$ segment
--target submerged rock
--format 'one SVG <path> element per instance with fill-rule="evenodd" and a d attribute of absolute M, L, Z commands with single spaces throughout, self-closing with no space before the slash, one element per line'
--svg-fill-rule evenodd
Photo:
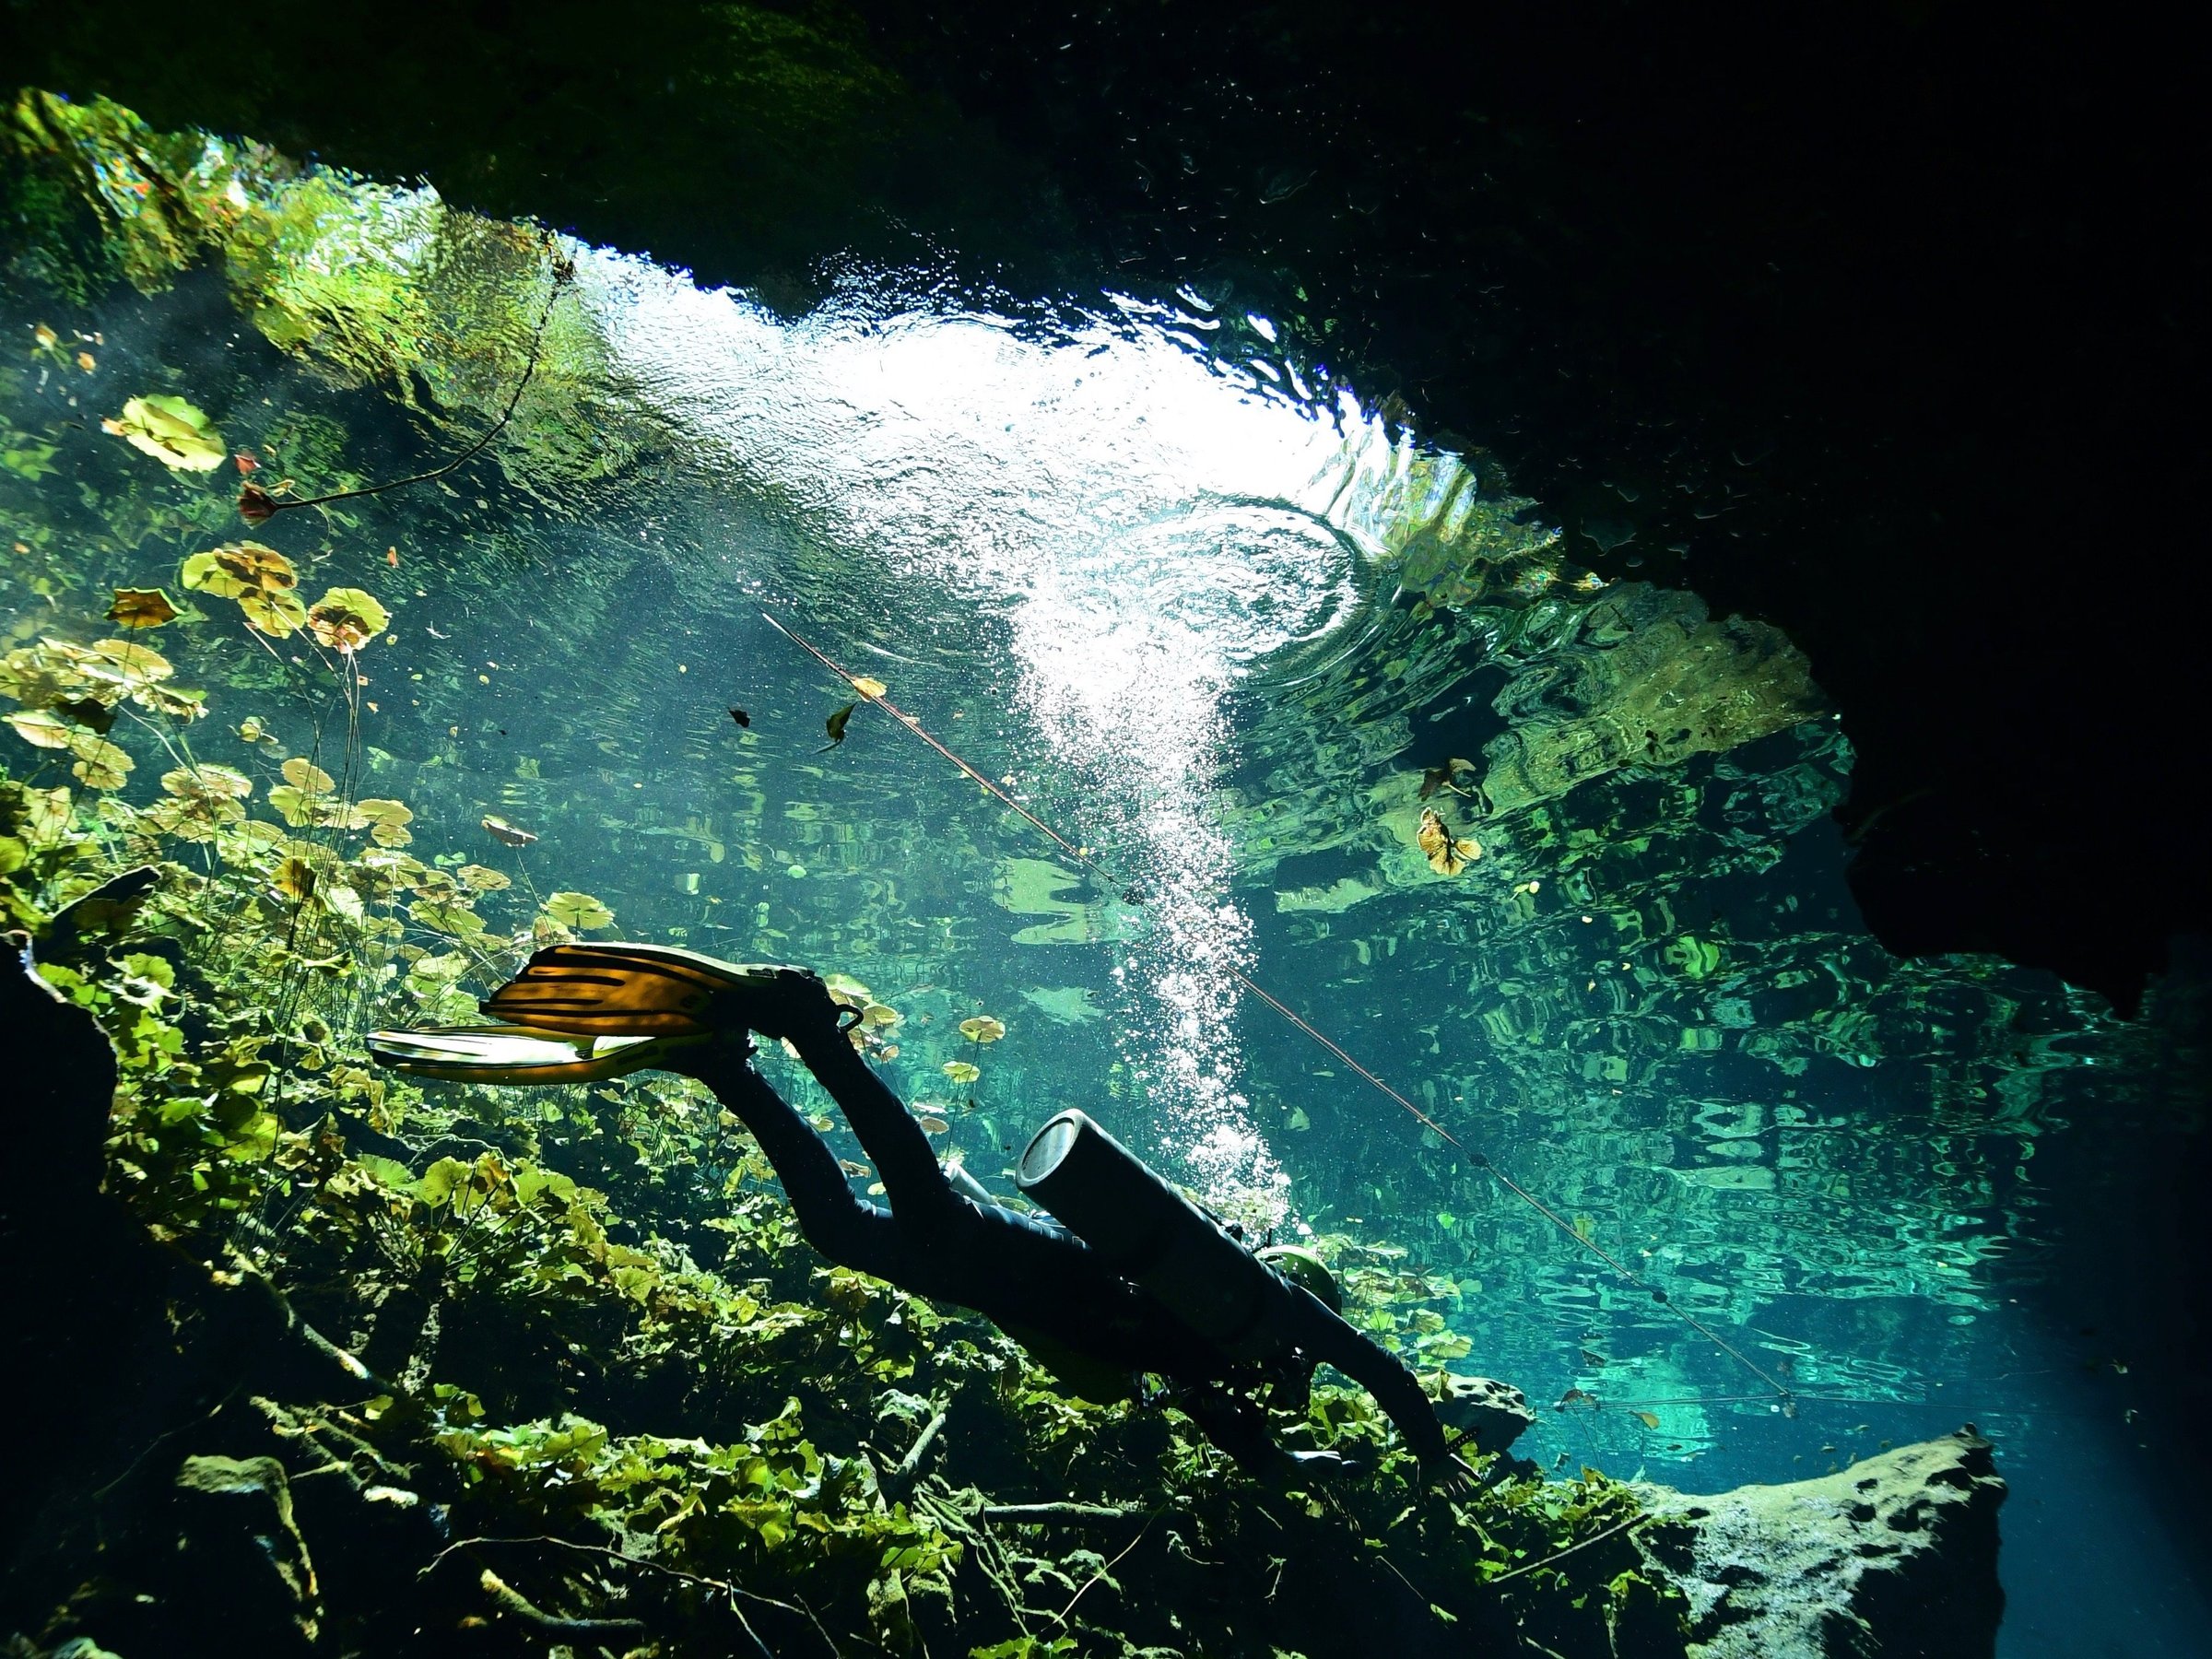
<path fill-rule="evenodd" d="M 1926 1655 L 1962 1659 L 1993 1653 L 2005 1602 L 1997 1578 L 1998 1512 L 2007 1488 L 1994 1469 L 1991 1444 L 1970 1425 L 1945 1438 L 1889 1451 L 1834 1475 L 1786 1485 L 1745 1487 L 1714 1496 L 1692 1496 L 1653 1486 L 1637 1488 L 1653 1520 L 1636 1531 L 1648 1564 L 1681 1590 L 1690 1603 L 1691 1659 L 1794 1659 L 1797 1656 Z"/>
<path fill-rule="evenodd" d="M 1471 1449 L 1484 1453 L 1506 1452 L 1535 1420 L 1523 1390 L 1488 1377 L 1470 1377 L 1444 1373 L 1439 1389 L 1430 1390 L 1439 1418 L 1448 1428 L 1466 1433 Z"/>

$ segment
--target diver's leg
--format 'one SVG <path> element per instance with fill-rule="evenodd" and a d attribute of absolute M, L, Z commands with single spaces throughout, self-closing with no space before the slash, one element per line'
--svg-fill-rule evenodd
<path fill-rule="evenodd" d="M 894 1213 L 912 1235 L 918 1236 L 967 1223 L 980 1212 L 951 1188 L 924 1131 L 905 1106 L 876 1075 L 836 1026 L 836 1006 L 824 992 L 820 1000 L 827 1018 L 808 1020 L 791 1032 L 791 1040 L 810 1072 L 837 1102 L 877 1170 Z"/>
<path fill-rule="evenodd" d="M 737 1054 L 700 1056 L 688 1070 L 705 1083 L 752 1134 L 782 1182 L 804 1236 L 816 1250 L 834 1263 L 896 1282 L 903 1282 L 902 1267 L 908 1255 L 895 1218 L 853 1194 L 830 1146 Z"/>

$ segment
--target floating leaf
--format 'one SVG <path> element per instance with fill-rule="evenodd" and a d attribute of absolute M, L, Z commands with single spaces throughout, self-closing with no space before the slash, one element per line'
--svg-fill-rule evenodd
<path fill-rule="evenodd" d="M 72 773 L 91 789 L 111 790 L 123 787 L 135 764 L 131 757 L 112 741 L 99 734 L 78 731 L 72 734 L 67 747 L 78 758 L 71 768 Z"/>
<path fill-rule="evenodd" d="M 157 685 L 141 688 L 134 692 L 132 700 L 156 712 L 183 721 L 196 720 L 206 716 L 206 692 L 200 689 L 173 688 Z"/>
<path fill-rule="evenodd" d="M 840 746 L 845 740 L 848 723 L 858 703 L 847 703 L 837 709 L 827 718 L 826 728 L 831 742 L 817 753 Z"/>
<path fill-rule="evenodd" d="M 535 843 L 539 839 L 535 834 L 522 829 L 502 818 L 495 815 L 486 815 L 481 820 L 481 826 L 498 841 L 509 846 L 521 847 Z"/>
<path fill-rule="evenodd" d="M 591 894 L 574 891 L 555 891 L 545 900 L 543 907 L 547 914 L 564 926 L 579 931 L 610 925 L 615 921 L 614 912 Z"/>
<path fill-rule="evenodd" d="M 250 524 L 258 524 L 267 522 L 278 510 L 278 504 L 268 492 L 250 483 L 241 487 L 237 502 L 237 509 L 241 518 Z"/>
<path fill-rule="evenodd" d="M 864 698 L 874 699 L 885 696 L 888 688 L 884 683 L 870 677 L 853 677 L 850 682 L 853 689 Z"/>
<path fill-rule="evenodd" d="M 500 871 L 476 864 L 468 864 L 460 867 L 455 873 L 460 881 L 475 890 L 482 892 L 503 890 L 512 887 L 511 878 Z"/>
<path fill-rule="evenodd" d="M 99 641 L 81 661 L 84 673 L 90 677 L 138 690 L 171 677 L 175 670 L 166 658 L 148 648 L 121 639 Z"/>
<path fill-rule="evenodd" d="M 231 768 L 209 763 L 201 763 L 194 767 L 178 769 L 164 774 L 160 782 L 165 792 L 181 799 L 242 799 L 251 794 L 254 783 L 246 775 Z"/>
<path fill-rule="evenodd" d="M 977 1016 L 962 1020 L 958 1028 L 961 1035 L 977 1043 L 989 1043 L 1003 1038 L 1006 1029 L 997 1018 L 987 1016 Z"/>
<path fill-rule="evenodd" d="M 288 856 L 278 864 L 272 879 L 279 893 L 297 901 L 305 902 L 313 897 L 317 878 L 313 868 L 303 859 L 297 856 Z"/>
<path fill-rule="evenodd" d="M 305 613 L 308 629 L 324 646 L 347 653 L 356 653 L 387 627 L 390 614 L 376 599 L 359 588 L 332 588 Z"/>
<path fill-rule="evenodd" d="M 237 735 L 244 742 L 257 746 L 276 747 L 277 741 L 267 730 L 258 717 L 249 717 L 237 727 Z"/>
<path fill-rule="evenodd" d="M 1417 843 L 1433 870 L 1440 874 L 1455 877 L 1471 862 L 1482 856 L 1479 844 L 1471 838 L 1454 838 L 1442 818 L 1432 807 L 1423 811 L 1417 832 Z"/>
<path fill-rule="evenodd" d="M 271 593 L 251 592 L 239 597 L 240 607 L 250 626 L 275 638 L 284 638 L 299 630 L 308 620 L 307 609 L 295 594 L 282 592 Z"/>
<path fill-rule="evenodd" d="M 1655 1430 L 1661 1427 L 1661 1420 L 1657 1414 L 1647 1410 L 1638 1409 L 1631 1414 L 1648 1429 Z"/>
<path fill-rule="evenodd" d="M 892 1027 L 903 1021 L 904 1017 L 892 1007 L 879 1003 L 868 1002 L 861 1009 L 863 1026 L 873 1029 Z"/>
<path fill-rule="evenodd" d="M 175 395 L 156 394 L 127 399 L 120 417 L 101 421 L 103 430 L 124 438 L 132 446 L 178 470 L 210 471 L 220 465 L 228 452 L 207 416 L 189 402 Z"/>
<path fill-rule="evenodd" d="M 410 844 L 413 838 L 406 826 L 414 817 L 412 811 L 400 801 L 370 797 L 355 803 L 355 812 L 370 830 L 372 839 L 381 846 L 394 847 Z"/>
<path fill-rule="evenodd" d="M 332 776 L 303 758 L 296 757 L 285 761 L 280 770 L 286 782 L 309 794 L 324 793 L 335 787 Z"/>
<path fill-rule="evenodd" d="M 298 574 L 293 563 L 279 551 L 253 540 L 230 543 L 189 557 L 181 567 L 180 579 L 187 589 L 208 592 L 223 597 L 238 598 L 253 591 L 271 593 L 289 590 L 297 585 Z"/>
<path fill-rule="evenodd" d="M 24 740 L 42 748 L 65 749 L 69 747 L 73 733 L 71 726 L 46 711 L 24 711 L 8 714 L 5 719 Z"/>
<path fill-rule="evenodd" d="M 941 1068 L 949 1080 L 957 1085 L 966 1086 L 973 1083 L 981 1077 L 980 1068 L 968 1062 L 956 1060 L 945 1063 Z"/>
<path fill-rule="evenodd" d="M 266 798 L 271 807 L 283 817 L 287 823 L 295 828 L 304 827 L 313 822 L 314 815 L 312 797 L 289 783 L 270 788 Z"/>
<path fill-rule="evenodd" d="M 299 580 L 295 567 L 283 554 L 256 541 L 228 544 L 190 557 L 182 563 L 180 579 L 186 588 L 237 599 L 251 627 L 275 637 L 285 637 L 306 624 L 307 609 L 291 591 Z"/>
<path fill-rule="evenodd" d="M 741 728 L 749 728 L 751 723 L 749 713 L 742 708 L 732 706 L 727 711 L 735 724 Z"/>
<path fill-rule="evenodd" d="M 125 628 L 137 629 L 159 627 L 175 619 L 181 613 L 164 589 L 124 588 L 115 589 L 112 605 L 105 614 L 107 618 Z"/>
<path fill-rule="evenodd" d="M 1305 1132 L 1311 1129 L 1311 1118 L 1302 1107 L 1293 1107 L 1288 1122 L 1288 1129 L 1297 1132 Z"/>
<path fill-rule="evenodd" d="M 481 919 L 465 905 L 457 902 L 438 902 L 421 901 L 409 905 L 409 912 L 418 922 L 439 932 L 464 938 L 475 937 L 487 931 Z"/>

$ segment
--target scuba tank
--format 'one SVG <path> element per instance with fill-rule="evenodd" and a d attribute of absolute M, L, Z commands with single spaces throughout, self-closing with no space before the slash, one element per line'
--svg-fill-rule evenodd
<path fill-rule="evenodd" d="M 1298 1291 L 1080 1110 L 1068 1110 L 1049 1120 L 1024 1150 L 1016 1171 L 1017 1185 L 1092 1248 L 1111 1268 L 1139 1284 L 1185 1324 L 1234 1359 L 1253 1360 L 1276 1358 L 1289 1347 Z"/>

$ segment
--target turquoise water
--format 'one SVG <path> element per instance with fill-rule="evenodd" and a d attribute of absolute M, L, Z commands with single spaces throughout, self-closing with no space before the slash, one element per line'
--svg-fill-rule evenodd
<path fill-rule="evenodd" d="M 482 863 L 513 879 L 478 906 L 498 930 L 526 928 L 538 893 L 588 892 L 614 913 L 595 933 L 849 973 L 901 1017 L 884 1070 L 987 1182 L 1053 1110 L 1080 1104 L 1224 1211 L 1279 1235 L 1324 1239 L 1361 1295 L 1422 1310 L 1421 1356 L 1511 1380 L 1545 1409 L 1526 1453 L 1700 1489 L 1794 1477 L 1975 1420 L 2016 1485 L 2007 1512 L 2008 1653 L 2186 1653 L 2193 1605 L 2150 1510 L 2121 1373 L 2035 1310 L 2060 1235 L 2042 1173 L 2084 1123 L 2124 1116 L 2147 1054 L 2095 999 L 1990 960 L 1894 961 L 1857 924 L 1835 823 L 1849 741 L 1785 639 L 1711 619 L 1695 595 L 1588 577 L 1484 458 L 1435 450 L 1337 386 L 1264 317 L 1221 313 L 1194 293 L 1030 303 L 927 273 L 854 273 L 830 303 L 793 317 L 615 253 L 567 249 L 576 263 L 510 441 L 442 482 L 274 520 L 260 534 L 322 585 L 359 586 L 390 608 L 389 632 L 338 676 L 222 611 L 159 641 L 185 680 L 215 688 L 195 752 L 275 784 L 276 758 L 235 735 L 249 714 L 355 796 L 404 800 L 419 857 Z M 280 354 L 204 271 L 169 293 L 72 305 L 22 279 L 0 295 L 10 454 L 53 446 L 0 480 L 8 522 L 75 550 L 64 583 L 0 582 L 8 641 L 99 638 L 111 586 L 168 584 L 201 545 L 238 536 L 231 473 L 174 475 L 99 429 L 127 394 L 177 391 L 305 492 L 431 465 L 504 402 L 511 356 L 394 388 L 334 372 L 333 344 Z M 514 252 L 429 259 L 421 205 L 348 232 L 468 320 L 461 296 L 521 281 Z M 1005 793 L 989 794 L 881 707 L 863 703 L 833 747 L 825 722 L 854 695 L 766 618 L 835 657 Z M 1416 838 L 1425 806 L 1481 850 L 1454 875 L 1434 870 Z M 394 982 L 350 1010 L 359 1026 L 422 1018 L 423 999 Z M 151 801 L 165 760 L 144 734 L 124 733 L 140 763 L 121 795 Z M 1253 997 L 1259 983 L 1343 1050 L 1335 1053 Z M 25 345 L 46 324 L 91 370 Z M 409 947 L 450 957 L 452 938 L 415 918 Z M 1555 1216 L 1501 1188 L 1471 1154 L 1491 1159 Z M 516 849 L 480 827 L 490 813 L 537 838 Z M 979 1014 L 1006 1027 L 986 1047 L 958 1030 Z"/>

